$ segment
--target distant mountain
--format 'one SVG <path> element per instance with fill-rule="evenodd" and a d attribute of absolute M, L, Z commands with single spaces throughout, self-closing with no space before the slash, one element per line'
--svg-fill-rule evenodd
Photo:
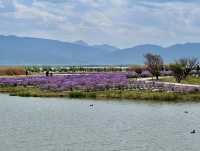
<path fill-rule="evenodd" d="M 187 43 L 183 44 L 179 44 L 173 45 L 169 47 L 168 46 L 165 50 L 165 53 L 161 55 L 164 57 L 165 57 L 167 62 L 170 62 L 174 60 L 175 59 L 183 57 L 197 57 L 199 60 L 200 62 L 200 43 Z"/>
<path fill-rule="evenodd" d="M 89 44 L 82 40 L 78 40 L 80 41 L 76 41 L 72 43 L 80 45 L 85 46 L 89 46 Z"/>
<path fill-rule="evenodd" d="M 163 47 L 156 45 L 152 45 L 148 44 L 144 45 L 140 45 L 130 48 L 124 49 L 120 49 L 106 44 L 100 45 L 90 45 L 83 41 L 69 42 L 63 42 L 55 40 L 44 39 L 36 38 L 18 37 L 14 36 L 0 36 L 0 65 L 10 65 L 45 64 L 58 64 L 73 65 L 77 65 L 114 64 L 120 65 L 121 64 L 143 64 L 144 60 L 144 54 L 149 52 L 159 54 L 163 57 L 166 63 L 172 62 L 175 59 L 182 57 L 197 57 L 200 61 L 200 43 L 191 43 L 179 44 L 173 45 L 169 47 Z"/>
<path fill-rule="evenodd" d="M 164 51 L 164 48 L 161 47 L 156 45 L 152 45 L 146 44 L 148 45 L 144 45 L 136 46 L 132 48 L 123 49 L 115 51 L 114 51 L 103 57 L 107 65 L 108 64 L 112 63 L 115 64 L 142 64 L 144 61 L 144 54 L 145 54 L 149 52 L 159 54 L 163 51 Z"/>
<path fill-rule="evenodd" d="M 78 40 L 80 41 L 76 41 L 72 43 L 77 44 L 83 46 L 88 46 L 92 47 L 96 49 L 96 48 L 99 49 L 106 50 L 104 51 L 111 52 L 117 50 L 118 50 L 120 49 L 113 46 L 106 44 L 92 45 L 90 45 L 86 42 L 82 40 Z"/>
<path fill-rule="evenodd" d="M 85 64 L 89 64 L 93 63 L 96 64 L 94 59 L 98 56 L 103 55 L 107 53 L 107 50 L 103 50 L 98 48 L 94 48 L 90 46 L 82 45 L 73 43 L 57 41 L 58 40 L 51 40 L 45 39 L 33 38 L 10 36 L 0 36 L 0 64 L 4 64 L 8 65 L 13 64 L 66 64 L 70 65 Z"/>
<path fill-rule="evenodd" d="M 143 64 L 144 62 L 144 55 L 147 53 L 152 53 L 161 55 L 166 63 L 168 63 L 172 62 L 177 59 L 185 57 L 197 57 L 199 60 L 200 62 L 200 43 L 187 43 L 183 44 L 178 44 L 170 46 L 165 48 L 157 45 L 151 45 L 149 44 L 136 46 L 131 48 L 124 49 L 112 52 L 107 55 L 103 57 L 105 61 L 106 64 L 111 64 L 109 63 L 116 64 L 131 64 L 129 63 L 136 64 Z"/>
<path fill-rule="evenodd" d="M 110 45 L 104 44 L 100 45 L 93 45 L 94 48 L 98 48 L 101 49 L 109 51 L 107 52 L 112 52 L 117 50 L 121 50 L 120 49 Z"/>

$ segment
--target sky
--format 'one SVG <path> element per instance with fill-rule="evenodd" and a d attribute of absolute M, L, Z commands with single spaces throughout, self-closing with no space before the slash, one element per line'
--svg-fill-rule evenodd
<path fill-rule="evenodd" d="M 72 41 L 83 40 L 91 44 L 108 44 L 122 48 L 126 48 L 140 44 L 156 44 L 166 46 L 177 43 L 194 42 L 200 42 L 200 0 L 0 0 L 0 35 L 14 35 L 26 37 L 34 37 L 54 39 L 71 42 Z"/>

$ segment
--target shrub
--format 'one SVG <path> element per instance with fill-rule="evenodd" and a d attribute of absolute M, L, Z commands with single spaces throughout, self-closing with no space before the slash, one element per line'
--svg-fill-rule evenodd
<path fill-rule="evenodd" d="M 74 91 L 76 92 L 71 92 L 69 93 L 69 97 L 74 98 L 85 98 L 86 96 L 87 95 L 83 92 L 82 92 Z"/>

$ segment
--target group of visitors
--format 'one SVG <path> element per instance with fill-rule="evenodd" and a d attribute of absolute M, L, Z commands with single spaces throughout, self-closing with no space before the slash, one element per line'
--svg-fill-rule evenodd
<path fill-rule="evenodd" d="M 50 77 L 48 76 L 52 77 L 53 75 L 53 73 L 48 71 L 46 71 L 45 75 L 46 73 L 46 77 Z"/>
<path fill-rule="evenodd" d="M 46 71 L 45 74 L 46 77 L 52 77 L 53 76 L 53 72 Z M 30 75 L 30 73 L 27 69 L 25 72 L 26 76 Z"/>

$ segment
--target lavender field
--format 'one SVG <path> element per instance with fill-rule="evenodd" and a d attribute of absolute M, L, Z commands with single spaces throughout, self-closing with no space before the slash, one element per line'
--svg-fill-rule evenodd
<path fill-rule="evenodd" d="M 127 88 L 129 84 L 129 81 L 127 77 L 126 73 L 94 73 L 92 74 L 76 74 L 62 75 L 50 77 L 42 76 L 27 77 L 15 78 L 0 78 L 0 85 L 9 86 L 34 86 L 39 88 L 43 90 L 64 91 L 81 90 L 97 90 L 116 89 L 120 89 Z"/>
<path fill-rule="evenodd" d="M 38 88 L 42 90 L 53 91 L 60 91 L 58 92 L 65 91 L 96 91 L 117 90 L 138 90 L 142 91 L 144 90 L 153 91 L 176 92 L 188 92 L 192 93 L 200 91 L 200 86 L 187 85 L 168 83 L 164 82 L 152 81 L 133 79 L 130 80 L 128 77 L 128 73 L 124 72 L 102 73 L 104 72 L 100 73 L 95 73 L 73 74 L 63 75 L 47 76 L 49 77 L 43 76 L 32 76 L 24 77 L 4 78 L 0 78 L 0 86 L 23 86 L 25 87 L 30 86 Z"/>

